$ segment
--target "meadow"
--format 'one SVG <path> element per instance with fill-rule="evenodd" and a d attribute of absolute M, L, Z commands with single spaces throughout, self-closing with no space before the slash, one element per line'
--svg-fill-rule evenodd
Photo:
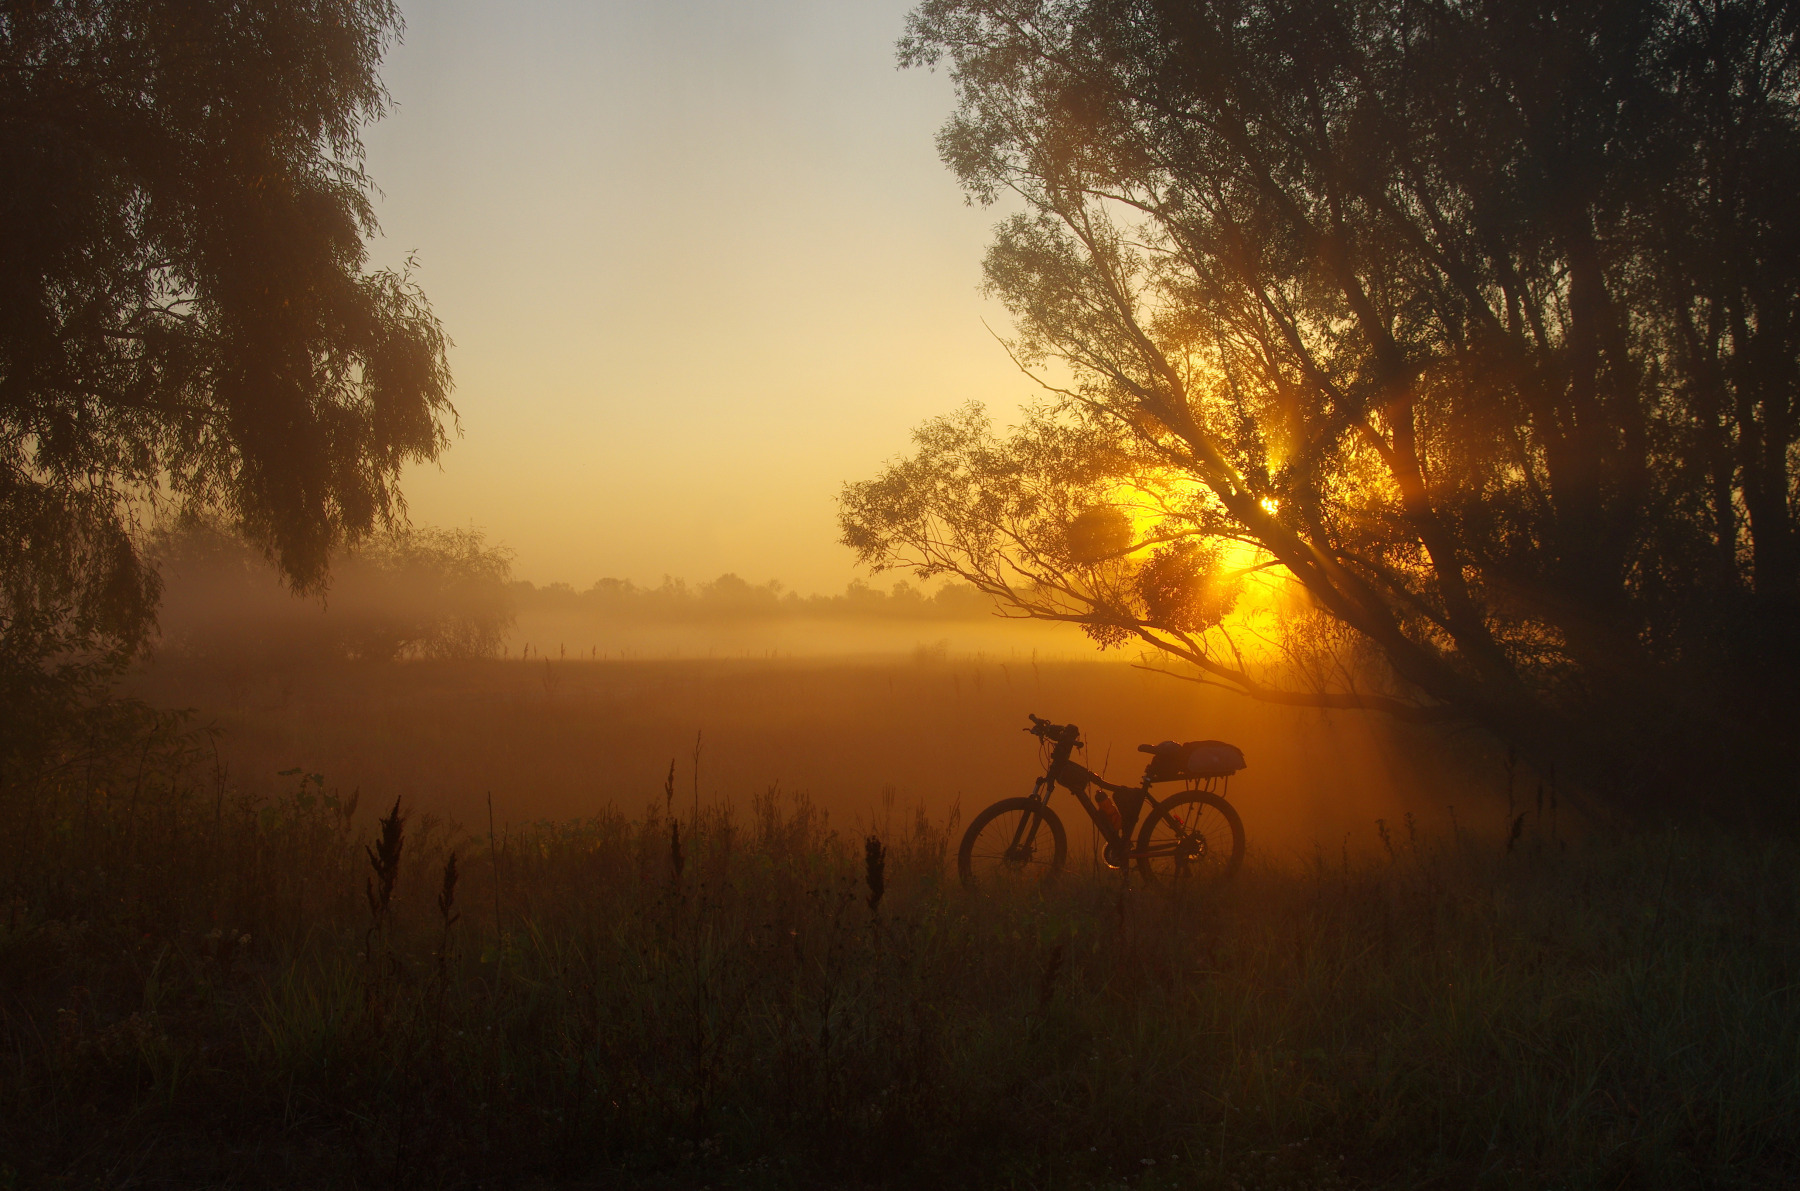
<path fill-rule="evenodd" d="M 1034 742 L 1022 733 L 1030 712 L 1083 726 L 1088 766 L 1119 781 L 1142 771 L 1141 742 L 1218 737 L 1240 744 L 1251 762 L 1234 789 L 1253 842 L 1281 857 L 1309 853 L 1316 844 L 1365 852 L 1379 847 L 1374 822 L 1406 815 L 1448 830 L 1454 805 L 1465 827 L 1495 832 L 1507 827 L 1505 757 L 1477 737 L 1442 737 L 1362 716 L 1260 706 L 1231 694 L 1139 668 L 1133 662 L 1015 652 L 951 652 L 943 642 L 925 641 L 896 651 L 888 628 L 889 652 L 857 656 L 709 657 L 688 630 L 689 657 L 545 657 L 371 665 L 326 660 L 266 666 L 172 656 L 135 674 L 129 689 L 159 707 L 198 708 L 192 723 L 215 732 L 208 744 L 231 787 L 271 795 L 291 786 L 290 769 L 321 774 L 327 785 L 485 829 L 490 803 L 499 825 L 581 818 L 611 807 L 636 815 L 660 794 L 673 761 L 685 813 L 737 805 L 772 788 L 805 795 L 844 828 L 876 826 L 897 810 L 966 818 L 996 798 L 1026 793 L 1042 769 Z M 1537 799 L 1538 777 L 1515 773 L 1515 799 Z"/>
<path fill-rule="evenodd" d="M 1490 757 L 1412 774 L 1420 809 L 1376 814 L 1349 831 L 1271 837 L 1280 798 L 1297 817 L 1320 795 L 1279 791 L 1311 770 L 1252 747 L 1241 789 L 1252 859 L 1232 884 L 1171 903 L 1078 860 L 1059 887 L 1019 901 L 968 897 L 946 861 L 974 798 L 923 786 L 832 795 L 828 774 L 899 787 L 966 755 L 929 756 L 932 723 L 971 722 L 946 748 L 1008 753 L 1007 775 L 1031 775 L 997 671 L 960 705 L 975 663 L 924 657 L 826 669 L 661 662 L 657 688 L 622 664 L 574 669 L 550 692 L 529 663 L 369 669 L 364 691 L 412 689 L 418 704 L 383 727 L 391 746 L 437 724 L 410 763 L 461 739 L 426 782 L 441 782 L 532 722 L 550 739 L 634 702 L 640 713 L 584 747 L 633 757 L 592 790 L 573 786 L 494 818 L 382 788 L 370 772 L 356 791 L 307 766 L 253 785 L 237 769 L 284 720 L 247 694 L 232 740 L 130 702 L 102 706 L 55 763 L 0 785 L 0 1186 L 533 1186 L 1361 1187 L 1775 1187 L 1800 1177 L 1800 873 L 1791 843 L 1539 815 L 1534 790 L 1512 839 Z M 900 737 L 886 756 L 827 716 L 812 726 L 818 776 L 734 788 L 721 743 L 668 767 L 676 736 L 620 746 L 661 705 L 762 707 L 784 683 Z M 1074 665 L 1039 678 L 1108 734 L 1167 706 L 1155 675 Z M 350 697 L 334 728 L 303 716 L 321 749 L 372 718 Z M 568 758 L 525 768 L 515 791 L 591 769 Z M 871 716 L 890 679 L 913 718 Z M 1375 782 L 1366 758 L 1340 750 L 1346 783 Z M 720 740 L 759 738 L 748 711 L 718 730 Z M 521 707 L 469 695 L 508 682 Z M 298 677 L 286 709 L 313 706 Z M 1424 809 L 1459 796 L 1458 816 Z"/>

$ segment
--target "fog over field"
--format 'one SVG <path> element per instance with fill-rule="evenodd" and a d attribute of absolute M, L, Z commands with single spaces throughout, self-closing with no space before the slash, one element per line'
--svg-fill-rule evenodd
<path fill-rule="evenodd" d="M 1399 822 L 1408 810 L 1437 827 L 1449 827 L 1447 806 L 1458 805 L 1463 826 L 1499 830 L 1505 773 L 1493 758 L 1455 760 L 1364 716 L 1268 707 L 1116 662 L 1033 660 L 1029 653 L 948 656 L 928 652 L 840 658 L 417 662 L 378 666 L 341 663 L 262 672 L 176 660 L 149 669 L 138 689 L 162 702 L 208 708 L 202 720 L 222 729 L 218 751 L 236 783 L 271 789 L 295 783 L 277 772 L 297 767 L 324 774 L 328 786 L 391 799 L 484 830 L 488 792 L 501 822 L 587 816 L 611 804 L 632 814 L 661 801 L 671 759 L 675 762 L 677 806 L 689 807 L 696 796 L 705 807 L 727 801 L 741 807 L 770 787 L 808 795 L 848 829 L 920 808 L 939 819 L 960 808 L 962 820 L 998 797 L 1027 793 L 1040 767 L 1036 742 L 1021 733 L 1028 711 L 1083 726 L 1088 766 L 1117 782 L 1136 776 L 1143 764 L 1137 743 L 1219 737 L 1242 746 L 1250 764 L 1231 784 L 1253 848 L 1283 854 L 1375 846 L 1375 818 Z M 1090 830 L 1069 796 L 1060 794 L 1078 856 L 1085 855 Z"/>
<path fill-rule="evenodd" d="M 283 770 L 323 774 L 328 787 L 378 796 L 485 830 L 488 794 L 502 823 L 589 816 L 610 804 L 631 814 L 662 798 L 672 759 L 682 805 L 742 804 L 771 787 L 807 796 L 846 826 L 864 826 L 895 814 L 969 817 L 996 798 L 1028 792 L 1041 767 L 1036 742 L 1022 733 L 1028 712 L 1083 727 L 1088 767 L 1117 782 L 1142 773 L 1141 743 L 1222 738 L 1243 748 L 1250 764 L 1231 787 L 1254 847 L 1278 853 L 1375 845 L 1375 819 L 1444 822 L 1456 804 L 1467 827 L 1500 829 L 1506 780 L 1502 760 L 1474 739 L 1410 731 L 1376 715 L 1274 706 L 1173 675 L 1167 663 L 1129 648 L 1101 651 L 1075 627 L 1001 618 L 970 588 L 856 584 L 840 596 L 806 596 L 728 576 L 695 585 L 671 579 L 652 589 L 605 579 L 583 589 L 512 582 L 480 537 L 417 532 L 347 559 L 326 598 L 293 597 L 232 537 L 194 530 L 167 539 L 162 646 L 132 688 L 161 706 L 196 707 L 236 785 L 275 791 L 298 780 Z M 1061 795 L 1084 848 L 1090 829 L 1068 795 Z"/>

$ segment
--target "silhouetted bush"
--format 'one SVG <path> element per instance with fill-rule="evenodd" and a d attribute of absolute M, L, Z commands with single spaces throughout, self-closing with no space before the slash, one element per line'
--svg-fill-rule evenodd
<path fill-rule="evenodd" d="M 515 613 L 509 550 L 488 545 L 479 531 L 420 528 L 397 530 L 373 538 L 336 560 L 330 588 L 323 597 L 295 596 L 284 587 L 260 553 L 238 536 L 210 525 L 193 525 L 159 535 L 153 551 L 166 577 L 166 601 L 160 614 L 161 648 L 188 656 L 255 662 L 324 656 L 364 660 L 480 658 L 498 655 Z"/>

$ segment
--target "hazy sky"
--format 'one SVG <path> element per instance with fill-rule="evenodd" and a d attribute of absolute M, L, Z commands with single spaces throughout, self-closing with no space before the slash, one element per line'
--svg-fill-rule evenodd
<path fill-rule="evenodd" d="M 1008 410 L 1030 391 L 982 323 L 1006 330 L 1005 312 L 979 295 L 979 263 L 996 213 L 966 206 L 932 141 L 953 100 L 944 75 L 894 67 L 908 0 L 551 0 L 509 5 L 452 0 L 405 0 L 407 32 L 383 71 L 399 108 L 366 134 L 369 170 L 381 190 L 379 264 L 418 254 L 419 277 L 456 345 L 451 358 L 463 433 L 438 467 L 414 470 L 406 484 L 415 522 L 480 526 L 516 550 L 520 577 L 585 585 L 602 576 L 779 579 L 804 591 L 840 589 L 856 573 L 835 529 L 834 498 L 843 480 L 863 478 L 907 445 L 910 427 L 974 398 Z"/>

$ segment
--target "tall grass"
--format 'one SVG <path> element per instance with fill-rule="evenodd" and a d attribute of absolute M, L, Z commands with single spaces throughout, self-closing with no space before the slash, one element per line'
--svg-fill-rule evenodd
<path fill-rule="evenodd" d="M 918 815 L 877 833 L 839 831 L 808 800 L 769 791 L 742 808 L 680 813 L 671 794 L 632 813 L 471 836 L 374 798 L 341 797 L 304 772 L 279 799 L 236 796 L 180 724 L 156 717 L 0 789 L 0 1186 L 250 1185 L 473 1186 L 541 1184 L 1328 1187 L 1343 1186 L 1647 1187 L 1789 1185 L 1800 1176 L 1800 874 L 1793 845 L 1676 831 L 1558 843 L 1526 834 L 1514 844 L 1393 832 L 1391 852 L 1286 866 L 1253 860 L 1230 887 L 1177 904 L 1084 872 L 1039 898 L 971 901 L 947 876 L 953 825 Z"/>

